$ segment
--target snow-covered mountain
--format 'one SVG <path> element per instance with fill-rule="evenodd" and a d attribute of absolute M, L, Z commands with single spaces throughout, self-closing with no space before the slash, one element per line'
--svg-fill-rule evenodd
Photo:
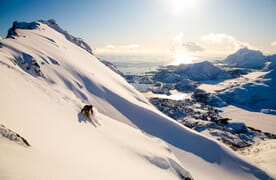
<path fill-rule="evenodd" d="M 244 82 L 245 83 L 236 83 L 236 85 L 228 88 L 222 91 L 218 94 L 221 98 L 231 103 L 235 103 L 252 107 L 271 113 L 276 114 L 276 101 L 275 103 L 276 95 L 276 55 L 266 57 L 267 61 L 264 68 L 265 72 L 260 76 L 256 79 Z"/>
<path fill-rule="evenodd" d="M 8 38 L 0 40 L 0 73 L 1 79 L 0 106 L 1 110 L 0 117 L 0 150 L 0 179 L 182 179 L 190 177 L 197 179 L 264 179 L 271 178 L 268 174 L 254 165 L 240 158 L 225 146 L 190 130 L 161 113 L 119 75 L 100 62 L 93 54 L 89 46 L 60 28 L 52 20 L 27 23 L 18 22 L 10 29 Z M 80 111 L 84 104 L 94 104 L 94 113 L 91 122 L 83 118 Z"/>
<path fill-rule="evenodd" d="M 196 81 L 212 80 L 217 79 L 224 79 L 232 77 L 228 74 L 228 73 L 217 67 L 208 61 L 204 61 L 202 62 L 191 64 L 182 64 L 178 66 L 168 66 L 167 68 L 161 69 L 156 73 L 154 78 L 161 81 L 161 80 L 168 83 L 172 83 L 177 82 L 183 79 L 188 79 Z"/>
<path fill-rule="evenodd" d="M 275 70 L 276 68 L 276 55 L 275 54 L 273 55 L 267 56 L 266 58 L 267 60 L 265 64 L 264 70 Z"/>
<path fill-rule="evenodd" d="M 258 69 L 263 67 L 265 62 L 265 57 L 262 53 L 262 52 L 255 50 L 251 50 L 247 48 L 244 48 L 240 49 L 236 52 L 235 53 L 228 56 L 224 61 L 226 63 L 231 66 L 235 67 L 246 68 L 256 68 Z"/>
<path fill-rule="evenodd" d="M 193 80 L 205 80 L 220 79 L 231 78 L 229 77 L 231 76 L 221 69 L 217 67 L 208 61 L 204 61 L 202 62 L 191 64 L 178 66 L 175 70 L 175 72 L 182 75 L 182 76 L 186 76 Z"/>

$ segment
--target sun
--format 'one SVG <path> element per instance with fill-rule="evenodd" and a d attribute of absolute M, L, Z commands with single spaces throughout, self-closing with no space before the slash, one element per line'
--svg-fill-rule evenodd
<path fill-rule="evenodd" d="M 173 16 L 174 15 L 179 15 L 183 13 L 184 12 L 186 12 L 194 8 L 196 3 L 195 0 L 169 0 L 171 7 Z"/>
<path fill-rule="evenodd" d="M 193 62 L 196 58 L 192 56 L 186 54 L 180 53 L 182 54 L 177 54 L 173 55 L 173 57 L 174 61 L 170 64 L 173 65 L 188 64 L 194 63 Z"/>

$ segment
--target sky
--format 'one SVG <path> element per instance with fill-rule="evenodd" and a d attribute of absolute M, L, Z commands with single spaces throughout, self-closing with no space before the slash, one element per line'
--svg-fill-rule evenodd
<path fill-rule="evenodd" d="M 276 0 L 46 0 L 0 0 L 0 36 L 5 37 L 7 32 L 13 21 L 34 21 L 42 19 L 45 20 L 52 18 L 64 29 L 76 36 L 82 38 L 91 45 L 95 52 L 99 54 L 133 53 L 136 54 L 164 54 L 168 53 L 180 56 L 184 58 L 195 57 L 223 57 L 234 52 L 240 48 L 246 47 L 263 51 L 266 54 L 276 53 Z"/>

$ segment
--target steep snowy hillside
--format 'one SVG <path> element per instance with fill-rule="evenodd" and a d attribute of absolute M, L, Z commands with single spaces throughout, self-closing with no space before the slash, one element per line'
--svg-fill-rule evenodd
<path fill-rule="evenodd" d="M 138 92 L 119 75 L 111 70 L 102 63 L 80 43 L 70 40 L 64 32 L 52 26 L 53 20 L 47 22 L 42 21 L 30 23 L 16 23 L 10 31 L 9 38 L 0 40 L 0 75 L 1 79 L 0 106 L 1 110 L 0 117 L 0 150 L 0 179 L 182 179 L 186 177 L 192 177 L 196 179 L 264 179 L 270 179 L 269 175 L 262 170 L 240 158 L 223 145 L 191 131 L 161 113 L 156 109 Z M 84 104 L 93 104 L 95 112 L 91 122 L 83 118 L 80 111 Z"/>
<path fill-rule="evenodd" d="M 265 57 L 262 53 L 262 52 L 255 50 L 251 50 L 247 48 L 242 48 L 233 54 L 229 55 L 224 61 L 226 63 L 231 66 L 243 68 L 262 68 L 264 65 L 265 61 Z"/>

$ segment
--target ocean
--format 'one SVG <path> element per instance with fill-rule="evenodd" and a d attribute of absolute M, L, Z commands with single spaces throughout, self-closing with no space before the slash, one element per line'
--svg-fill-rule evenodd
<path fill-rule="evenodd" d="M 172 63 L 174 59 L 172 57 L 166 56 L 156 56 L 150 55 L 146 56 L 138 55 L 96 55 L 99 59 L 108 61 L 114 64 L 120 71 L 126 75 L 144 75 L 146 72 L 155 71 L 158 67 L 171 64 Z"/>
<path fill-rule="evenodd" d="M 144 75 L 149 72 L 155 71 L 156 70 L 161 66 L 172 65 L 172 64 L 176 65 L 175 62 L 179 62 L 180 59 L 175 58 L 171 56 L 152 56 L 154 55 L 149 56 L 135 55 L 137 56 L 131 55 L 97 55 L 97 57 L 101 60 L 109 61 L 110 62 L 114 64 L 123 74 L 128 75 Z M 179 92 L 175 90 L 171 90 L 171 95 L 159 94 L 155 94 L 147 89 L 153 85 L 149 84 L 131 83 L 136 89 L 144 94 L 146 98 L 155 97 L 164 98 L 176 100 L 184 99 L 190 97 L 190 94 L 188 93 Z M 203 60 L 201 59 L 196 59 L 198 60 L 188 61 L 191 63 L 200 62 Z"/>
<path fill-rule="evenodd" d="M 148 72 L 155 71 L 158 67 L 162 66 L 171 65 L 177 65 L 181 63 L 193 63 L 200 62 L 209 58 L 205 58 L 203 59 L 197 57 L 197 58 L 180 55 L 175 57 L 167 55 L 168 56 L 162 55 L 164 56 L 152 55 L 96 55 L 99 59 L 108 61 L 114 64 L 120 71 L 126 75 L 143 75 Z M 190 59 L 190 58 L 194 58 L 195 59 Z M 209 60 L 212 61 L 214 60 Z"/>

